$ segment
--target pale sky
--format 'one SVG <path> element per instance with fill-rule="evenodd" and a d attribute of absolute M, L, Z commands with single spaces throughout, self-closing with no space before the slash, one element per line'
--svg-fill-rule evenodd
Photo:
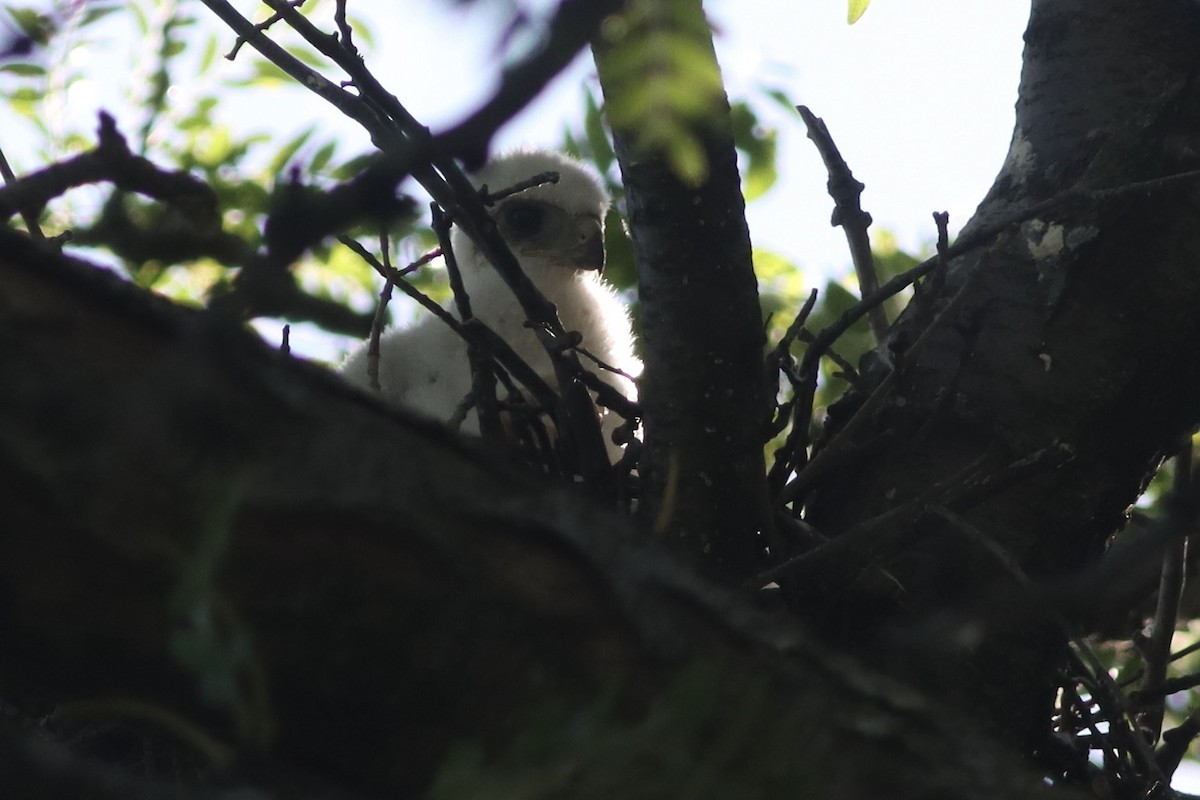
<path fill-rule="evenodd" d="M 879 226 L 897 233 L 902 246 L 914 247 L 935 237 L 931 212 L 949 210 L 952 228 L 962 226 L 986 191 L 1003 161 L 1011 134 L 1028 0 L 876 0 L 857 24 L 847 26 L 845 0 L 770 2 L 763 0 L 712 0 L 707 7 L 720 32 L 717 46 L 730 93 L 735 97 L 753 96 L 759 87 L 778 88 L 823 117 L 857 178 L 868 186 L 862 201 Z M 458 120 L 489 92 L 478 76 L 490 74 L 487 47 L 492 38 L 479 12 L 455 11 L 439 0 L 416 0 L 405 5 L 409 13 L 394 11 L 399 4 L 375 5 L 371 12 L 377 38 L 386 42 L 385 30 L 406 31 L 396 46 L 383 46 L 374 63 L 412 110 L 437 129 Z M 749 208 L 754 244 L 774 250 L 813 273 L 814 282 L 830 272 L 845 272 L 849 262 L 842 234 L 828 225 L 832 205 L 825 191 L 826 173 L 798 118 L 764 101 L 765 121 L 779 128 L 780 180 L 774 191 Z M 558 145 L 563 127 L 580 113 L 580 85 L 593 68 L 586 56 L 498 137 L 501 148 L 527 144 Z M 446 47 L 445 20 L 454 21 L 454 48 Z M 437 63 L 438 78 L 429 77 L 428 64 Z"/>

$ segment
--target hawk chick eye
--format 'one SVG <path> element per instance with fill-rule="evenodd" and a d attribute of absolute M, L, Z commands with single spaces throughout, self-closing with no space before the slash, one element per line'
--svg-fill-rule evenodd
<path fill-rule="evenodd" d="M 501 209 L 502 220 L 507 231 L 516 237 L 524 239 L 533 238 L 543 231 L 546 219 L 546 209 L 542 204 L 528 201 L 511 201 Z"/>

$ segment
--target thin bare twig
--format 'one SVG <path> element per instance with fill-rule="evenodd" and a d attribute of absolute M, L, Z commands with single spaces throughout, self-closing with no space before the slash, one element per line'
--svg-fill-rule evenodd
<path fill-rule="evenodd" d="M 630 400 L 618 390 L 591 371 L 585 370 L 581 374 L 581 380 L 588 389 L 596 393 L 596 401 L 600 406 L 612 410 L 626 420 L 640 419 L 641 410 L 638 404 Z"/>
<path fill-rule="evenodd" d="M 892 548 L 915 541 L 909 534 L 928 513 L 928 507 L 936 501 L 944 505 L 953 505 L 953 491 L 962 489 L 985 462 L 987 456 L 980 456 L 953 475 L 901 504 L 854 526 L 816 549 L 792 558 L 757 575 L 745 584 L 745 588 L 756 590 L 771 582 L 789 579 L 805 586 L 805 591 L 819 592 L 864 568 L 871 561 L 881 556 L 885 548 Z M 918 538 L 926 532 L 917 532 Z"/>
<path fill-rule="evenodd" d="M 1200 686 L 1200 673 L 1192 673 L 1187 675 L 1165 679 L 1151 687 L 1133 692 L 1133 699 L 1137 702 L 1158 699 L 1163 699 L 1172 694 Z"/>
<path fill-rule="evenodd" d="M 461 332 L 462 324 L 437 303 L 403 279 L 403 274 L 399 271 L 385 265 L 358 242 L 349 236 L 341 235 L 337 239 L 357 255 L 362 258 L 386 280 L 390 280 L 410 297 L 457 332 Z"/>
<path fill-rule="evenodd" d="M 768 485 L 772 496 L 779 496 L 791 474 L 805 469 L 808 464 L 808 448 L 811 443 L 809 431 L 811 425 L 816 387 L 816 374 L 802 375 L 782 364 L 785 374 L 791 382 L 793 391 L 792 426 L 784 443 L 774 454 L 775 459 L 768 474 Z M 793 509 L 798 517 L 800 508 Z"/>
<path fill-rule="evenodd" d="M 395 286 L 447 325 L 467 343 L 477 340 L 493 354 L 498 362 L 529 390 L 543 410 L 556 409 L 559 395 L 497 334 L 477 319 L 461 322 L 440 305 L 414 287 L 400 271 L 386 267 L 358 242 L 347 236 L 340 236 L 339 240 L 364 260 L 383 277 L 392 279 Z"/>
<path fill-rule="evenodd" d="M 813 310 L 818 297 L 817 289 L 812 289 L 808 297 L 778 343 L 777 343 L 768 359 L 768 363 L 778 364 L 783 361 L 792 343 L 801 335 L 808 318 Z"/>
<path fill-rule="evenodd" d="M 247 43 L 304 87 L 316 93 L 343 113 L 363 126 L 382 149 L 383 143 L 375 137 L 387 138 L 385 121 L 361 98 L 325 78 L 292 55 L 266 35 L 264 27 L 253 23 L 242 15 L 226 0 L 201 0 L 205 5 L 238 35 L 240 43 Z M 277 14 L 272 18 L 284 18 L 285 10 L 272 5 Z M 280 3 L 286 10 L 298 14 L 286 3 Z M 236 49 L 225 57 L 232 61 L 236 55 Z"/>
<path fill-rule="evenodd" d="M 341 42 L 343 46 L 356 51 L 356 48 L 353 43 L 353 30 L 347 19 L 346 8 L 346 0 L 336 0 L 334 18 L 336 26 L 339 32 Z"/>
<path fill-rule="evenodd" d="M 824 356 L 840 370 L 844 379 L 851 384 L 857 383 L 859 379 L 859 374 L 857 370 L 849 361 L 830 346 L 826 348 Z M 803 328 L 797 337 L 798 341 L 810 344 L 814 341 L 815 335 Z"/>
<path fill-rule="evenodd" d="M 1107 733 L 1101 731 L 1099 725 L 1101 721 L 1097 719 L 1091 708 L 1093 704 L 1083 700 L 1076 687 L 1074 679 L 1064 683 L 1062 687 L 1064 698 L 1063 705 L 1075 710 L 1078 714 L 1077 725 L 1073 725 L 1071 731 L 1072 736 L 1079 736 L 1080 726 L 1087 729 L 1091 739 L 1095 741 L 1089 744 L 1089 749 L 1096 750 L 1106 750 L 1115 756 L 1116 748 L 1110 744 Z M 1067 712 L 1068 708 L 1063 708 L 1064 716 Z M 1063 725 L 1067 724 L 1064 718 Z"/>
<path fill-rule="evenodd" d="M 499 442 L 504 436 L 496 399 L 496 378 L 493 355 L 477 341 L 467 341 L 467 354 L 472 383 L 471 398 L 478 413 L 481 435 L 486 439 Z M 454 301 L 461 320 L 468 321 L 474 318 L 471 304 L 451 242 L 452 218 L 434 201 L 430 206 L 433 229 L 438 239 L 447 271 Z"/>
<path fill-rule="evenodd" d="M 813 289 L 784 334 L 764 361 L 766 379 L 769 385 L 775 385 L 778 373 L 781 369 L 791 382 L 794 396 L 791 418 L 792 427 L 783 445 L 775 451 L 773 464 L 768 474 L 768 483 L 773 495 L 778 493 L 791 472 L 802 467 L 807 460 L 808 434 L 812 419 L 813 397 L 815 390 L 815 374 L 813 383 L 809 385 L 789 367 L 791 361 L 790 346 L 805 330 L 804 326 L 814 308 L 818 295 L 817 289 Z"/>
<path fill-rule="evenodd" d="M 1164 549 L 1156 609 L 1149 641 L 1145 650 L 1146 669 L 1142 691 L 1151 692 L 1165 684 L 1170 655 L 1170 649 L 1177 621 L 1179 604 L 1183 592 L 1188 541 L 1186 525 L 1181 524 L 1179 534 L 1167 543 Z M 1187 435 L 1175 458 L 1172 490 L 1167 502 L 1171 507 L 1167 513 L 1184 516 L 1186 508 L 1192 505 L 1192 467 L 1193 451 L 1191 435 Z M 1146 731 L 1151 743 L 1157 742 L 1161 734 L 1166 694 L 1151 701 L 1140 713 L 1138 721 Z"/>
<path fill-rule="evenodd" d="M 573 344 L 573 349 L 580 355 L 584 357 L 606 372 L 618 375 L 628 380 L 632 383 L 636 384 L 639 379 L 626 371 L 604 361 L 595 355 L 582 345 L 582 343 Z"/>
<path fill-rule="evenodd" d="M 850 169 L 835 144 L 824 121 L 816 116 L 805 106 L 798 106 L 797 110 L 807 127 L 809 139 L 813 141 L 826 167 L 829 177 L 827 188 L 835 203 L 831 224 L 844 230 L 863 297 L 877 292 L 879 284 L 868 232 L 872 217 L 861 208 L 861 194 L 865 186 L 854 178 Z M 880 304 L 869 309 L 868 320 L 876 342 L 882 351 L 889 326 L 887 315 Z"/>
<path fill-rule="evenodd" d="M 1141 765 L 1143 775 L 1159 784 L 1162 789 L 1169 790 L 1170 782 L 1159 765 L 1148 741 L 1140 732 L 1134 729 L 1124 696 L 1104 666 L 1086 643 L 1075 641 L 1071 653 L 1081 654 L 1095 683 L 1095 698 L 1106 708 L 1110 734 L 1118 737 Z M 1079 667 L 1085 666 L 1081 659 Z"/>
<path fill-rule="evenodd" d="M 354 117 L 367 129 L 376 145 L 386 152 L 415 148 L 423 156 L 413 159 L 411 174 L 451 216 L 495 268 L 513 292 L 530 321 L 543 326 L 556 337 L 564 333 L 555 309 L 523 272 L 486 210 L 480 194 L 453 160 L 442 154 L 455 151 L 441 138 L 436 143 L 430 131 L 415 118 L 398 99 L 384 88 L 367 68 L 357 53 L 341 46 L 336 37 L 324 33 L 282 0 L 263 0 L 274 9 L 308 42 L 329 58 L 350 77 L 364 101 L 373 111 L 368 119 Z M 562 351 L 549 353 L 557 371 L 565 362 Z M 298 69 L 312 71 L 285 53 Z M 270 53 L 259 50 L 274 62 L 278 47 Z M 567 370 L 559 378 L 561 383 L 573 371 Z M 323 77 L 319 86 L 332 85 Z M 207 5 L 222 0 L 203 0 Z"/>
<path fill-rule="evenodd" d="M 934 212 L 932 216 L 937 232 L 936 252 L 933 261 L 933 268 L 925 280 L 915 283 L 912 307 L 913 311 L 911 325 L 917 328 L 924 327 L 932 318 L 943 289 L 948 271 L 950 256 L 949 234 L 948 230 L 949 216 L 947 212 Z"/>
<path fill-rule="evenodd" d="M 1061 211 L 1076 205 L 1084 205 L 1116 199 L 1135 194 L 1146 194 L 1200 181 L 1200 170 L 1190 170 L 1154 179 L 1101 189 L 1073 187 L 1017 211 L 1002 219 L 959 237 L 954 243 L 909 270 L 891 278 L 876 291 L 868 294 L 826 328 L 817 333 L 806 352 L 799 371 L 806 378 L 811 372 L 814 380 L 818 362 L 828 348 L 854 324 L 872 309 L 927 275 L 939 266 L 992 241 L 999 234 L 1013 225 L 1053 212 Z"/>
<path fill-rule="evenodd" d="M 484 205 L 491 206 L 508 197 L 545 184 L 557 184 L 561 175 L 556 171 L 546 171 L 529 177 L 493 194 L 486 185 L 480 188 L 480 195 Z"/>
<path fill-rule="evenodd" d="M 42 241 L 45 237 L 39 226 L 37 215 L 21 207 L 19 212 L 31 238 L 37 241 Z M 6 186 L 12 186 L 17 182 L 17 178 L 1 148 L 0 151 L 0 173 Z"/>
<path fill-rule="evenodd" d="M 380 344 L 382 333 L 386 320 L 386 311 L 392 297 L 394 284 L 390 276 L 385 276 L 384 283 L 372 322 L 371 331 L 367 353 L 367 371 L 369 387 L 376 391 L 381 391 L 381 384 L 379 378 L 379 365 L 381 354 Z M 382 263 L 385 268 L 390 269 L 390 250 L 387 232 L 386 229 L 380 231 L 380 249 L 382 256 Z"/>
<path fill-rule="evenodd" d="M 264 21 L 255 25 L 255 29 L 261 32 L 267 31 L 282 19 L 282 13 L 276 12 L 271 15 Z M 247 38 L 243 36 L 239 36 L 236 40 L 229 53 L 226 54 L 225 58 L 231 61 L 235 60 L 243 45 L 247 43 Z M 290 6 L 297 8 L 302 7 L 306 0 L 287 0 Z"/>
<path fill-rule="evenodd" d="M 580 458 L 580 469 L 586 481 L 602 487 L 610 470 L 606 458 L 600 459 L 594 443 L 603 441 L 595 413 L 583 413 L 583 394 L 575 391 L 582 369 L 574 350 L 560 345 L 565 333 L 556 309 L 522 271 L 472 185 L 448 154 L 465 152 L 469 160 L 483 160 L 468 147 L 490 139 L 492 133 L 531 98 L 530 88 L 543 86 L 556 71 L 546 73 L 547 65 L 565 66 L 564 53 L 557 48 L 545 49 L 508 71 L 495 97 L 474 117 L 436 140 L 370 72 L 355 50 L 342 46 L 337 37 L 322 32 L 283 0 L 264 0 L 301 36 L 346 72 L 371 110 L 367 115 L 354 103 L 355 119 L 368 128 L 376 145 L 386 152 L 407 156 L 406 164 L 415 178 L 456 221 L 513 292 L 547 352 L 569 407 L 560 408 L 559 434 L 576 443 Z M 581 49 L 602 21 L 612 0 L 564 0 L 551 22 L 549 42 L 574 42 L 577 46 L 566 59 Z M 321 76 L 313 86 L 304 79 L 313 72 L 288 55 L 228 7 L 220 11 L 261 52 L 306 85 L 326 96 L 330 83 Z M 229 5 L 221 0 L 202 0 L 212 9 Z M 342 92 L 331 94 L 331 99 L 350 105 Z M 275 58 L 286 59 L 286 67 Z M 538 68 L 526 73 L 526 66 Z"/>
<path fill-rule="evenodd" d="M 1185 721 L 1175 728 L 1162 734 L 1163 744 L 1156 754 L 1156 760 L 1162 773 L 1167 776 L 1173 776 L 1194 740 L 1200 735 L 1200 709 L 1190 715 Z"/>
<path fill-rule="evenodd" d="M 430 205 L 432 228 L 439 241 L 439 248 L 443 254 L 453 298 L 461 320 L 468 320 L 474 317 L 469 295 L 466 290 L 456 256 L 451 245 L 451 217 L 434 201 Z"/>
<path fill-rule="evenodd" d="M 786 485 L 778 495 L 778 503 L 783 504 L 795 501 L 828 472 L 838 457 L 837 450 L 841 447 L 853 446 L 855 435 L 871 416 L 876 408 L 889 393 L 896 379 L 897 373 L 893 370 L 880 382 L 834 439 L 831 444 L 816 455 L 793 480 Z M 933 332 L 940 328 L 975 286 L 975 280 L 968 280 L 908 350 L 908 354 L 917 353 L 931 338 Z M 799 371 L 801 378 L 815 383 L 815 365 L 817 356 L 810 357 L 816 347 L 816 339 L 806 352 Z"/>
<path fill-rule="evenodd" d="M 939 295 L 944 284 L 949 262 L 949 234 L 948 230 L 949 212 L 934 212 L 932 216 L 937 230 L 936 259 L 936 267 L 930 278 L 929 295 L 935 297 Z"/>

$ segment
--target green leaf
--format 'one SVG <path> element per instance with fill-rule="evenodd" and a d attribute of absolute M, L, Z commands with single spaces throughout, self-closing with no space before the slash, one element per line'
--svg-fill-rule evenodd
<path fill-rule="evenodd" d="M 209 72 L 215 62 L 218 51 L 219 44 L 216 35 L 210 35 L 206 39 L 197 69 L 198 74 L 205 74 Z"/>
<path fill-rule="evenodd" d="M 253 75 L 229 80 L 229 85 L 237 87 L 246 87 L 271 88 L 282 86 L 293 85 L 294 81 L 287 73 L 273 63 L 264 59 L 260 59 L 253 62 L 252 67 Z"/>
<path fill-rule="evenodd" d="M 271 174 L 279 174 L 289 165 L 297 153 L 307 142 L 315 132 L 315 127 L 310 126 L 280 148 L 272 158 L 267 170 Z"/>
<path fill-rule="evenodd" d="M 39 77 L 46 74 L 46 69 L 41 65 L 26 63 L 7 63 L 0 66 L 0 71 L 23 77 Z"/>
<path fill-rule="evenodd" d="M 303 46 L 289 46 L 285 48 L 289 54 L 293 56 L 302 63 L 316 70 L 320 70 L 325 68 L 326 64 L 322 56 Z"/>
<path fill-rule="evenodd" d="M 609 209 L 605 222 L 605 247 L 606 255 L 604 276 L 613 285 L 620 289 L 627 289 L 635 286 L 637 278 L 633 245 L 628 234 L 625 221 L 615 206 Z"/>
<path fill-rule="evenodd" d="M 329 163 L 335 153 L 337 142 L 331 141 L 320 147 L 314 155 L 309 165 L 309 170 L 310 174 L 317 174 L 322 172 Z"/>
<path fill-rule="evenodd" d="M 213 112 L 218 103 L 218 98 L 211 96 L 206 96 L 198 99 L 194 107 L 186 116 L 181 118 L 177 124 L 177 128 L 183 132 L 205 131 L 214 125 Z"/>
<path fill-rule="evenodd" d="M 22 34 L 39 45 L 46 45 L 58 29 L 58 25 L 52 16 L 40 12 L 34 9 L 9 5 L 5 8 L 13 22 L 20 30 Z"/>
<path fill-rule="evenodd" d="M 735 145 L 746 157 L 743 192 L 747 201 L 751 201 L 765 194 L 775 183 L 777 178 L 776 161 L 776 131 L 763 129 L 749 104 L 743 101 L 732 104 L 730 118 Z"/>
<path fill-rule="evenodd" d="M 594 163 L 601 174 L 606 174 L 615 161 L 615 156 L 604 125 L 602 111 L 591 91 L 585 91 L 585 107 L 584 130 Z"/>
<path fill-rule="evenodd" d="M 564 127 L 562 148 L 564 153 L 575 159 L 583 159 L 583 154 L 582 149 L 569 128 Z"/>
<path fill-rule="evenodd" d="M 29 103 L 38 102 L 43 99 L 44 94 L 41 90 L 30 87 L 20 87 L 8 93 L 6 99 L 11 103 Z"/>
<path fill-rule="evenodd" d="M 373 48 L 377 45 L 370 26 L 364 19 L 348 14 L 347 21 L 353 31 L 353 35 L 355 43 L 362 42 L 366 47 Z"/>
<path fill-rule="evenodd" d="M 676 173 L 683 182 L 692 186 L 697 187 L 703 184 L 707 178 L 708 165 L 702 144 L 698 138 L 681 131 L 679 136 L 674 140 L 674 147 L 668 150 L 667 159 Z"/>
<path fill-rule="evenodd" d="M 330 176 L 337 180 L 342 181 L 349 180 L 360 173 L 376 160 L 376 154 L 372 152 L 367 152 L 352 157 L 330 170 Z"/>
<path fill-rule="evenodd" d="M 697 185 L 705 179 L 708 167 L 701 142 L 701 131 L 723 115 L 724 90 L 712 46 L 712 33 L 698 3 L 688 0 L 632 0 L 618 17 L 605 25 L 603 55 L 596 60 L 606 98 L 605 115 L 612 128 L 628 133 L 636 150 L 662 157 L 683 181 Z"/>
<path fill-rule="evenodd" d="M 81 28 L 91 24 L 105 17 L 111 13 L 121 9 L 123 4 L 119 3 L 101 3 L 91 2 L 88 6 L 80 21 L 79 25 Z"/>
<path fill-rule="evenodd" d="M 140 36 L 144 38 L 149 35 L 150 29 L 149 19 L 146 15 L 145 10 L 141 8 L 140 4 L 134 3 L 129 5 L 129 11 L 133 14 Z"/>
<path fill-rule="evenodd" d="M 848 24 L 854 24 L 863 15 L 870 3 L 870 0 L 849 0 L 848 13 Z"/>
<path fill-rule="evenodd" d="M 762 248 L 753 248 L 753 261 L 755 274 L 760 280 L 769 281 L 781 278 L 786 278 L 800 273 L 799 268 L 782 255 Z"/>

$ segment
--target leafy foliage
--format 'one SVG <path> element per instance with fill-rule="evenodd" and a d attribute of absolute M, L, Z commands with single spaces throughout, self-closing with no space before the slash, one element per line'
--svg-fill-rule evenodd
<path fill-rule="evenodd" d="M 205 304 L 214 293 L 227 291 L 231 268 L 240 266 L 242 253 L 262 246 L 262 231 L 271 206 L 272 185 L 285 177 L 327 187 L 355 176 L 366 166 L 366 154 L 345 154 L 337 138 L 311 125 L 283 142 L 229 120 L 225 109 L 235 102 L 255 102 L 252 97 L 302 92 L 277 66 L 260 57 L 246 71 L 216 69 L 227 31 L 199 24 L 193 4 L 164 0 L 140 0 L 130 3 L 87 3 L 65 16 L 45 15 L 26 8 L 9 7 L 10 18 L 41 46 L 0 65 L 0 80 L 10 107 L 32 127 L 40 146 L 34 157 L 42 161 L 85 151 L 94 143 L 87 127 L 54 127 L 60 115 L 46 114 L 47 108 L 65 108 L 71 88 L 91 79 L 86 69 L 65 55 L 73 50 L 95 48 L 109 38 L 123 36 L 122 27 L 132 21 L 141 49 L 131 81 L 125 85 L 121 118 L 139 119 L 133 149 L 141 155 L 200 177 L 216 192 L 224 232 L 244 242 L 246 251 L 178 246 L 188 235 L 172 209 L 149 199 L 115 190 L 102 196 L 86 190 L 54 202 L 40 217 L 50 233 L 69 230 L 73 242 L 117 256 L 120 267 L 138 284 L 188 304 Z M 374 271 L 339 247 L 322 243 L 295 266 L 305 290 L 322 299 L 352 304 L 364 311 L 376 289 Z M 430 232 L 406 223 L 392 232 L 393 258 L 414 257 L 435 245 Z M 411 277 L 417 286 L 444 300 L 445 280 L 426 267 Z M 323 64 L 311 48 L 292 42 L 288 51 L 310 64 Z M 333 2 L 308 2 L 303 9 L 308 15 L 332 8 Z M 163 249 L 130 248 L 129 242 L 150 242 L 163 239 Z M 366 26 L 360 26 L 359 44 L 369 47 L 372 40 Z"/>
<path fill-rule="evenodd" d="M 708 170 L 698 132 L 723 116 L 719 112 L 724 104 L 724 90 L 711 41 L 711 33 L 699 0 L 633 0 L 622 13 L 607 21 L 602 33 L 606 46 L 598 64 L 606 85 L 613 87 L 607 110 L 609 124 L 632 133 L 635 146 L 646 153 L 662 153 L 681 178 L 696 185 L 703 182 Z"/>
<path fill-rule="evenodd" d="M 619 722 L 608 697 L 581 713 L 543 708 L 533 721 L 525 723 L 506 757 L 497 764 L 478 746 L 462 746 L 448 759 L 430 793 L 431 800 L 454 800 L 473 797 L 562 798 L 564 787 L 570 787 L 570 796 L 584 800 L 595 800 L 615 796 L 642 798 L 685 797 L 706 800 L 731 797 L 766 798 L 792 793 L 815 796 L 822 795 L 820 760 L 828 755 L 813 747 L 803 754 L 786 750 L 781 731 L 798 732 L 813 743 L 815 718 L 771 707 L 765 687 L 745 684 L 728 666 L 695 663 L 678 676 L 640 722 L 632 726 Z M 720 716 L 721 697 L 735 697 L 732 715 Z M 753 747 L 747 747 L 746 731 L 757 731 Z"/>
<path fill-rule="evenodd" d="M 848 11 L 848 21 L 851 25 L 858 21 L 865 12 L 870 3 L 870 0 L 849 0 Z"/>

